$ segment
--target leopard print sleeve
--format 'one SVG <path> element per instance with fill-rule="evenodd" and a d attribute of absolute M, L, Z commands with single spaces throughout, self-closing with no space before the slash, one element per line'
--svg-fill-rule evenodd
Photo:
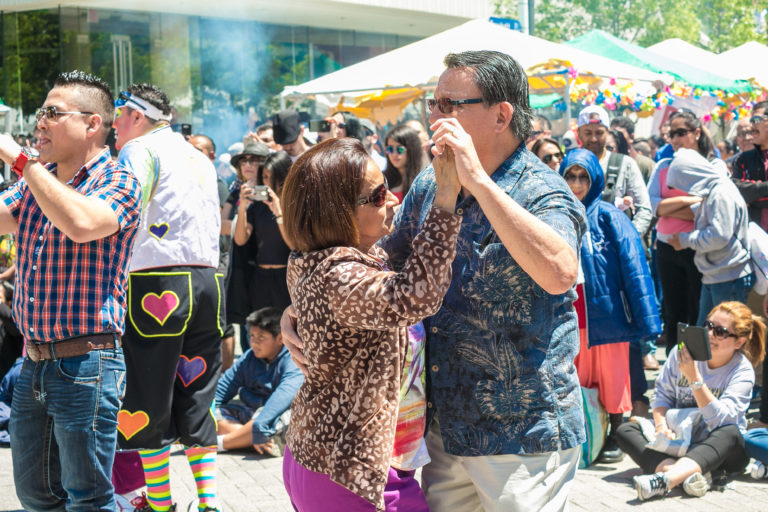
<path fill-rule="evenodd" d="M 411 325 L 436 312 L 439 308 L 451 282 L 451 265 L 456 253 L 456 244 L 461 224 L 461 217 L 437 208 L 431 208 L 421 230 L 414 239 L 412 252 L 401 271 L 397 273 L 374 268 L 362 261 L 339 261 L 330 269 L 326 276 L 329 304 L 338 322 L 343 325 L 361 329 L 380 330 Z"/>

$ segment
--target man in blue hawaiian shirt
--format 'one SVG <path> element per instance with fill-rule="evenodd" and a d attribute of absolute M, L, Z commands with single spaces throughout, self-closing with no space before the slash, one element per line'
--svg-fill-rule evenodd
<path fill-rule="evenodd" d="M 580 387 L 573 361 L 579 347 L 577 319 L 573 306 L 580 239 L 585 226 L 585 211 L 563 180 L 524 147 L 531 127 L 527 77 L 520 65 L 508 55 L 488 50 L 448 55 L 430 106 L 435 155 L 451 150 L 463 189 L 454 211 L 465 218 L 458 241 L 452 283 L 437 314 L 423 322 L 427 330 L 428 414 L 427 446 L 432 461 L 423 468 L 422 481 L 431 511 L 562 510 L 566 505 L 569 486 L 577 468 L 584 431 Z M 395 218 L 393 233 L 380 242 L 397 268 L 405 261 L 436 194 L 434 172 L 431 165 L 417 177 Z M 284 339 L 298 364 L 304 361 L 286 328 L 284 320 Z"/>

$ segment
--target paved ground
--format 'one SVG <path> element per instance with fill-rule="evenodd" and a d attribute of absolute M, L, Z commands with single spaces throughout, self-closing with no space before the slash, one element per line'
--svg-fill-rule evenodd
<path fill-rule="evenodd" d="M 607 465 L 596 464 L 585 470 L 578 471 L 571 494 L 572 511 L 620 511 L 625 510 L 640 511 L 689 512 L 693 510 L 702 511 L 763 512 L 768 505 L 768 481 L 756 482 L 745 476 L 735 478 L 724 492 L 712 491 L 702 498 L 690 498 L 683 495 L 682 491 L 676 490 L 665 499 L 639 503 L 630 479 L 640 471 L 626 458 L 621 464 Z M 288 512 L 292 510 L 282 484 L 281 459 L 269 458 L 246 452 L 220 454 L 218 470 L 219 493 L 225 510 L 236 512 Z M 183 452 L 180 448 L 174 450 L 171 460 L 173 497 L 179 504 L 179 511 L 185 511 L 188 503 L 195 498 L 194 483 Z M 20 505 L 16 497 L 12 477 L 10 449 L 0 447 L 0 511 L 21 511 Z M 656 372 L 649 372 L 648 377 L 652 379 Z"/>

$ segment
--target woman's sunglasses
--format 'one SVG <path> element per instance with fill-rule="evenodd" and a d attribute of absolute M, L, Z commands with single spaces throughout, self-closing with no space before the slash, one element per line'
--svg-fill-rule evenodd
<path fill-rule="evenodd" d="M 704 326 L 707 330 L 712 331 L 716 338 L 725 339 L 729 337 L 737 337 L 737 335 L 727 330 L 724 326 L 715 325 L 710 321 L 708 320 L 704 322 Z"/>
<path fill-rule="evenodd" d="M 589 174 L 576 175 L 568 173 L 564 177 L 567 183 L 572 184 L 579 182 L 585 185 L 589 185 L 591 180 Z"/>
<path fill-rule="evenodd" d="M 562 161 L 562 160 L 564 156 L 561 152 L 557 152 L 559 153 L 548 154 L 543 157 L 542 160 L 545 164 L 549 164 L 552 160 L 556 158 L 558 161 Z"/>
<path fill-rule="evenodd" d="M 374 188 L 371 193 L 368 197 L 364 197 L 357 200 L 357 206 L 361 206 L 366 204 L 371 203 L 376 207 L 382 207 L 386 202 L 388 190 L 388 184 L 385 178 L 383 183 Z"/>
<path fill-rule="evenodd" d="M 396 152 L 401 155 L 402 155 L 406 152 L 406 148 L 403 146 L 386 146 L 385 150 L 387 154 L 392 154 Z"/>
<path fill-rule="evenodd" d="M 669 136 L 670 138 L 686 136 L 685 135 L 693 131 L 685 128 L 679 128 L 677 129 L 669 132 Z"/>
<path fill-rule="evenodd" d="M 93 112 L 65 111 L 58 111 L 55 106 L 48 106 L 39 108 L 36 113 L 36 119 L 39 123 L 39 121 L 44 118 L 48 121 L 53 122 L 57 122 L 59 116 L 63 115 L 74 114 L 89 115 L 93 115 Z"/>

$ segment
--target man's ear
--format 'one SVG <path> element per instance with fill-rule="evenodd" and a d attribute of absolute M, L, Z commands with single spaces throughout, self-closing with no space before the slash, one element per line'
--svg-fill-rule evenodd
<path fill-rule="evenodd" d="M 502 133 L 506 130 L 508 130 L 514 114 L 514 107 L 508 102 L 504 101 L 497 104 L 497 110 L 496 125 L 494 129 L 495 133 Z"/>
<path fill-rule="evenodd" d="M 87 133 L 88 137 L 98 134 L 102 131 L 103 124 L 103 120 L 100 114 L 96 113 L 89 116 L 88 122 Z"/>
<path fill-rule="evenodd" d="M 283 344 L 282 339 L 282 334 L 280 333 L 275 337 L 276 341 L 278 341 L 281 345 Z"/>

